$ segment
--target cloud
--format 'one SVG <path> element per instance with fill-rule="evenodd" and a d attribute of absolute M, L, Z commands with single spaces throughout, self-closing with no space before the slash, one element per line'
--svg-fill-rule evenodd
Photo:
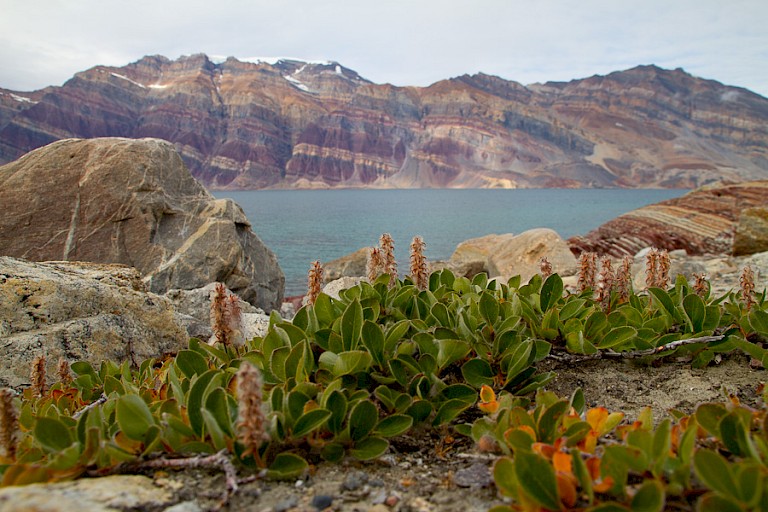
<path fill-rule="evenodd" d="M 652 63 L 665 67 L 682 67 L 694 74 L 768 94 L 768 35 L 762 25 L 768 17 L 768 3 L 761 0 L 705 0 L 647 1 L 584 0 L 577 2 L 550 0 L 390 0 L 386 2 L 367 0 L 219 0 L 215 3 L 201 0 L 76 0 L 1 0 L 3 15 L 0 19 L 0 87 L 23 90 L 61 83 L 75 73 L 98 64 L 123 65 L 149 54 L 163 54 L 170 58 L 201 52 L 239 57 L 289 55 L 315 60 L 328 59 L 340 61 L 371 80 L 402 85 L 424 85 L 453 76 L 481 71 L 524 83 L 579 78 Z"/>

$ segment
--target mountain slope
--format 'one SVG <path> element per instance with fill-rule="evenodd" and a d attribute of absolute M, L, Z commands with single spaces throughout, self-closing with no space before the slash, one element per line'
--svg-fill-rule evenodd
<path fill-rule="evenodd" d="M 324 187 L 693 187 L 717 180 L 764 179 L 768 174 L 768 99 L 745 90 L 694 77 L 682 71 L 647 66 L 566 83 L 524 85 L 483 74 L 453 78 L 422 88 L 374 84 L 336 62 L 212 60 L 203 54 L 173 60 L 153 55 L 121 68 L 98 66 L 80 73 L 61 86 L 26 94 L 0 89 L 0 163 L 9 162 L 32 149 L 64 137 L 161 137 L 174 143 L 195 176 L 212 188 Z"/>

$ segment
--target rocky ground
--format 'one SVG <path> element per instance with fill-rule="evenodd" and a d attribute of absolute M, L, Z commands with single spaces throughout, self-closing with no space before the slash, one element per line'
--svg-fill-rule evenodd
<path fill-rule="evenodd" d="M 304 512 L 327 511 L 350 512 L 483 511 L 505 501 L 496 491 L 490 474 L 495 456 L 479 452 L 470 440 L 446 432 L 421 431 L 393 439 L 390 451 L 378 460 L 365 463 L 350 461 L 338 464 L 316 463 L 303 478 L 287 481 L 270 481 L 242 473 L 239 488 L 222 504 L 227 488 L 225 474 L 213 468 L 149 470 L 140 475 L 124 475 L 64 483 L 0 489 L 0 512 L 23 509 L 40 511 L 95 510 L 192 512 L 206 510 L 277 512 Z M 580 386 L 584 391 L 588 406 L 604 406 L 613 411 L 624 411 L 628 420 L 634 419 L 644 407 L 651 406 L 657 421 L 671 408 L 691 413 L 699 403 L 724 399 L 726 393 L 736 394 L 747 405 L 758 405 L 758 386 L 768 378 L 765 369 L 753 367 L 746 356 L 732 355 L 707 368 L 695 369 L 686 361 L 668 362 L 658 366 L 635 362 L 591 361 L 574 364 L 547 360 L 541 363 L 540 370 L 556 372 L 557 376 L 546 388 L 565 398 Z"/>

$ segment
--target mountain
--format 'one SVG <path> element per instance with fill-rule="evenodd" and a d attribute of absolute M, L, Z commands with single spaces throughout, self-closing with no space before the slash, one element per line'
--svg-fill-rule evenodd
<path fill-rule="evenodd" d="M 743 89 L 692 76 L 684 71 L 645 66 L 579 80 L 526 85 L 483 74 L 467 75 L 440 81 L 428 87 L 403 87 L 372 83 L 337 62 L 304 62 L 288 59 L 252 61 L 216 60 L 200 54 L 172 60 L 152 55 L 123 67 L 98 66 L 77 74 L 63 85 L 29 93 L 0 89 L 0 163 L 8 162 L 35 148 L 62 138 L 123 137 L 159 137 L 173 142 L 195 177 L 211 188 L 328 187 L 694 187 L 722 179 L 734 181 L 765 179 L 768 174 L 768 99 Z"/>

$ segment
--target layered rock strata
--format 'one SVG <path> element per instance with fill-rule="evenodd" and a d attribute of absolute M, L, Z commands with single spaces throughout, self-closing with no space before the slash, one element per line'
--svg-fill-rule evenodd
<path fill-rule="evenodd" d="M 428 87 L 398 87 L 370 82 L 336 62 L 309 63 L 286 59 L 265 61 L 213 60 L 202 54 L 172 60 L 159 56 L 146 57 L 125 67 L 98 66 L 77 74 L 62 86 L 29 93 L 0 90 L 0 163 L 10 161 L 35 148 L 65 137 L 159 137 L 173 142 L 194 175 L 210 188 L 302 187 L 307 188 L 347 187 L 668 187 L 693 188 L 718 179 L 746 180 L 763 179 L 768 171 L 768 100 L 747 90 L 693 77 L 683 71 L 646 66 L 566 83 L 522 84 L 483 74 L 467 75 L 437 82 Z"/>
<path fill-rule="evenodd" d="M 267 311 L 281 307 L 285 279 L 275 256 L 254 233 L 241 208 L 229 199 L 216 200 L 192 177 L 173 145 L 163 140 L 105 138 L 86 140 L 62 140 L 34 151 L 14 162 L 0 167 L 0 203 L 5 207 L 0 222 L 0 254 L 37 261 L 62 260 L 125 264 L 139 269 L 149 290 L 162 294 L 171 289 L 193 289 L 220 281 L 245 300 Z"/>
<path fill-rule="evenodd" d="M 645 247 L 655 247 L 672 251 L 682 249 L 690 255 L 736 253 L 742 255 L 750 252 L 760 252 L 762 245 L 754 239 L 756 231 L 765 230 L 765 221 L 761 214 L 768 205 L 768 180 L 731 184 L 721 184 L 704 187 L 683 196 L 640 208 L 619 216 L 585 235 L 569 238 L 568 243 L 575 254 L 588 251 L 615 256 L 634 255 Z M 737 237 L 738 244 L 734 242 L 734 233 L 740 233 Z M 737 225 L 743 226 L 737 231 Z"/>

